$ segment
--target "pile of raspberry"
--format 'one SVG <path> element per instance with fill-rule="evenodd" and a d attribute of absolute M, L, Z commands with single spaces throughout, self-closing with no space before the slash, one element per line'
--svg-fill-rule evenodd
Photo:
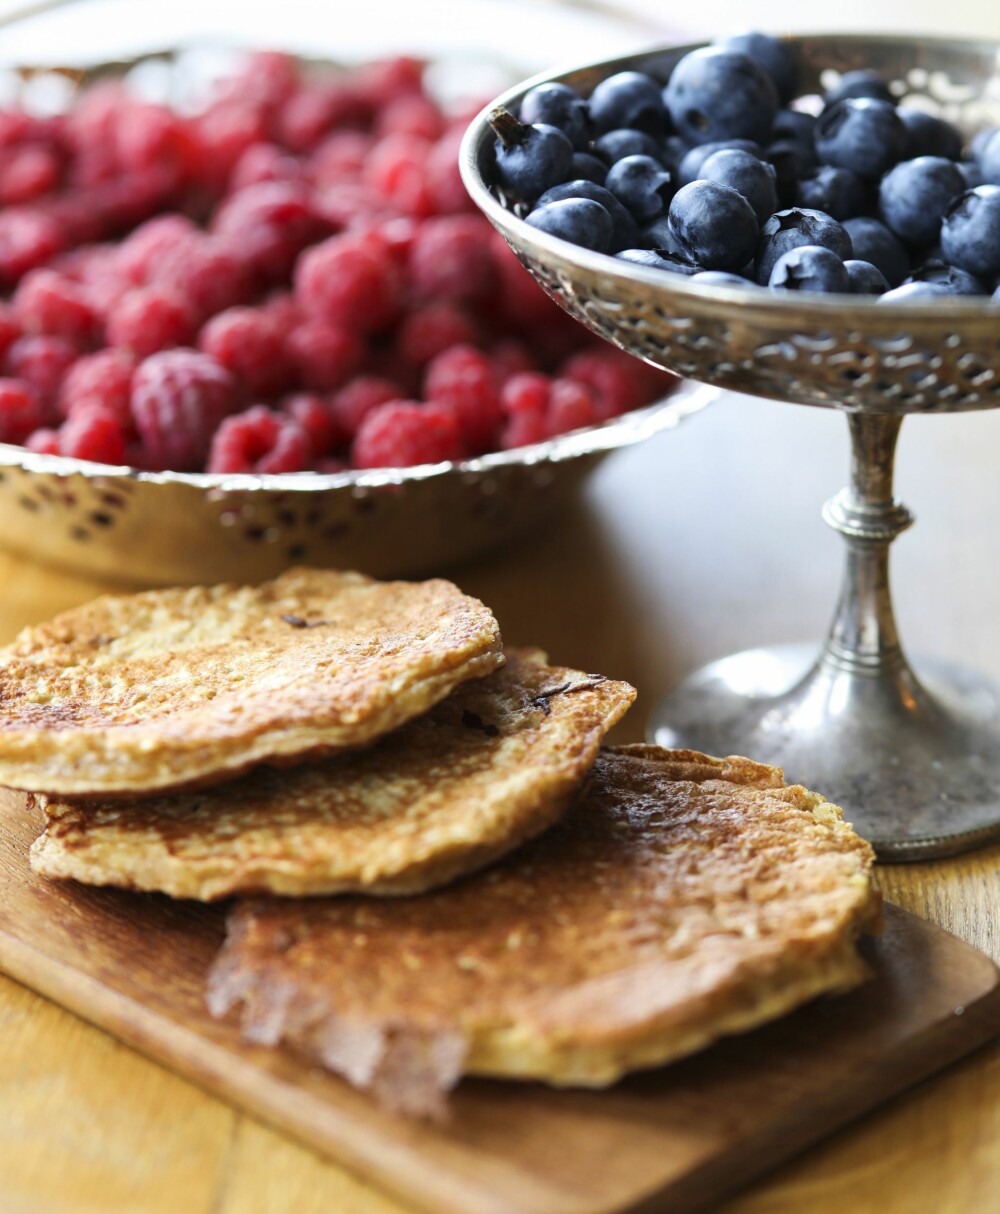
<path fill-rule="evenodd" d="M 37 451 L 153 470 L 266 473 L 415 465 L 516 447 L 610 418 L 661 396 L 673 382 L 586 333 L 544 295 L 469 201 L 457 170 L 457 147 L 471 113 L 446 114 L 424 89 L 422 64 L 406 57 L 312 77 L 290 56 L 263 52 L 218 87 L 207 107 L 192 117 L 136 97 L 119 81 L 84 88 L 68 113 L 44 119 L 15 110 L 0 112 L 0 289 L 10 296 L 0 309 L 0 440 Z"/>

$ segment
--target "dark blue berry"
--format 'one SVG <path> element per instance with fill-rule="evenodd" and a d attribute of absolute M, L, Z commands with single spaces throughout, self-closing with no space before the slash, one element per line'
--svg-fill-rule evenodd
<path fill-rule="evenodd" d="M 757 63 L 767 71 L 776 86 L 780 102 L 785 105 L 795 96 L 798 88 L 799 74 L 798 63 L 794 53 L 787 43 L 774 36 L 758 32 L 748 32 L 728 37 L 718 43 L 724 49 L 744 54 Z"/>
<path fill-rule="evenodd" d="M 489 120 L 498 136 L 495 152 L 495 167 L 499 183 L 519 199 L 531 201 L 555 184 L 565 181 L 571 166 L 574 149 L 568 137 L 558 128 L 545 124 L 528 125 L 520 123 L 509 111 L 494 110 Z"/>
<path fill-rule="evenodd" d="M 759 158 L 763 155 L 761 145 L 751 140 L 736 139 L 738 140 L 713 141 L 701 144 L 689 149 L 679 161 L 677 175 L 679 185 L 685 185 L 702 177 L 702 167 L 707 159 L 717 152 L 725 150 L 741 150 Z"/>
<path fill-rule="evenodd" d="M 845 220 L 843 225 L 851 240 L 855 258 L 873 263 L 885 276 L 891 288 L 898 286 L 908 274 L 910 269 L 910 258 L 903 244 L 877 219 L 866 217 L 858 217 Z"/>
<path fill-rule="evenodd" d="M 603 134 L 594 144 L 594 151 L 609 165 L 627 156 L 636 155 L 645 155 L 659 160 L 662 154 L 662 148 L 659 142 L 646 132 L 628 128 L 620 128 Z"/>
<path fill-rule="evenodd" d="M 539 230 L 585 248 L 600 252 L 606 252 L 610 249 L 612 234 L 612 219 L 603 206 L 589 199 L 570 198 L 549 203 L 535 209 L 527 217 L 527 223 Z"/>
<path fill-rule="evenodd" d="M 855 70 L 844 73 L 839 82 L 823 95 L 825 109 L 831 109 L 843 100 L 855 98 L 869 98 L 887 101 L 893 100 L 891 91 L 885 81 L 876 73 L 869 70 Z"/>
<path fill-rule="evenodd" d="M 768 285 L 774 266 L 781 256 L 795 248 L 805 246 L 820 246 L 831 250 L 842 262 L 854 256 L 851 239 L 844 227 L 823 212 L 799 208 L 790 208 L 773 215 L 761 229 L 755 265 L 755 280 L 762 285 Z"/>
<path fill-rule="evenodd" d="M 899 303 L 907 304 L 928 302 L 932 299 L 947 297 L 950 293 L 948 288 L 942 284 L 931 282 L 910 282 L 892 289 L 881 296 L 877 303 L 891 305 Z"/>
<path fill-rule="evenodd" d="M 640 72 L 625 71 L 611 76 L 597 85 L 589 99 L 590 116 L 598 135 L 620 128 L 634 128 L 657 136 L 666 133 L 666 115 L 660 88 L 652 78 Z"/>
<path fill-rule="evenodd" d="M 630 213 L 609 190 L 603 186 L 585 179 L 578 179 L 558 184 L 545 192 L 538 200 L 537 206 L 572 198 L 584 198 L 599 203 L 611 216 L 613 226 L 611 252 L 638 245 L 640 241 L 638 228 Z"/>
<path fill-rule="evenodd" d="M 906 130 L 893 105 L 885 101 L 861 97 L 844 100 L 820 116 L 815 129 L 815 147 L 821 162 L 852 170 L 864 178 L 877 179 L 901 159 L 905 146 Z"/>
<path fill-rule="evenodd" d="M 996 131 L 983 145 L 978 156 L 978 163 L 985 183 L 994 184 L 1000 184 L 1000 131 Z"/>
<path fill-rule="evenodd" d="M 966 190 L 964 176 L 953 161 L 940 157 L 923 156 L 899 163 L 882 178 L 879 189 L 879 210 L 882 220 L 892 232 L 908 243 L 915 245 L 927 245 L 937 240 L 944 214 L 953 199 Z"/>
<path fill-rule="evenodd" d="M 729 272 L 714 270 L 707 270 L 692 276 L 692 281 L 708 286 L 734 286 L 745 287 L 749 285 L 757 286 L 740 275 Z"/>
<path fill-rule="evenodd" d="M 889 284 L 882 272 L 870 262 L 854 259 L 849 259 L 843 263 L 849 279 L 851 293 L 863 295 L 880 295 L 889 290 Z"/>
<path fill-rule="evenodd" d="M 674 191 L 671 175 L 663 169 L 659 162 L 648 156 L 635 155 L 625 157 L 611 166 L 606 181 L 606 186 L 632 214 L 639 223 L 647 223 L 665 212 Z"/>
<path fill-rule="evenodd" d="M 778 106 L 776 87 L 768 73 L 746 55 L 730 52 L 717 47 L 705 47 L 686 54 L 675 66 L 662 96 L 678 133 L 692 143 L 743 138 L 763 142 L 769 134 Z"/>
<path fill-rule="evenodd" d="M 822 165 L 804 175 L 797 181 L 795 189 L 795 204 L 800 207 L 823 211 L 839 221 L 859 215 L 868 209 L 870 200 L 868 187 L 862 178 L 849 170 L 829 165 Z"/>
<path fill-rule="evenodd" d="M 944 285 L 952 295 L 988 295 L 989 291 L 985 284 L 967 271 L 938 259 L 930 259 L 914 270 L 907 282 L 930 282 Z"/>
<path fill-rule="evenodd" d="M 570 177 L 574 180 L 588 180 L 598 184 L 603 184 L 607 171 L 607 165 L 597 157 L 589 153 L 583 152 L 576 152 L 573 157 L 570 168 Z"/>
<path fill-rule="evenodd" d="M 692 277 L 705 271 L 704 267 L 692 261 L 687 257 L 673 252 L 665 252 L 661 251 L 659 268 L 678 275 Z"/>
<path fill-rule="evenodd" d="M 646 225 L 642 229 L 643 243 L 650 248 L 673 253 L 681 256 L 685 255 L 670 226 L 668 216 L 664 215 Z"/>
<path fill-rule="evenodd" d="M 962 157 L 962 137 L 952 124 L 937 116 L 915 108 L 901 106 L 897 112 L 906 129 L 905 159 L 912 159 L 922 156 L 937 156 L 956 161 Z"/>
<path fill-rule="evenodd" d="M 972 138 L 969 145 L 969 157 L 979 162 L 984 150 L 995 134 L 1000 133 L 1000 126 L 993 125 L 979 130 Z"/>
<path fill-rule="evenodd" d="M 665 259 L 653 249 L 630 248 L 621 251 L 614 255 L 617 259 L 636 264 L 662 269 L 669 269 L 673 268 L 665 264 Z"/>
<path fill-rule="evenodd" d="M 741 269 L 754 254 L 759 227 L 754 211 L 747 200 L 735 190 L 712 181 L 699 180 L 682 187 L 674 197 L 668 213 L 669 227 L 682 250 L 703 268 L 734 271 Z"/>
<path fill-rule="evenodd" d="M 820 246 L 805 245 L 794 248 L 783 254 L 774 265 L 768 283 L 770 289 L 827 293 L 849 293 L 851 289 L 850 280 L 843 261 L 831 250 Z"/>
<path fill-rule="evenodd" d="M 794 204 L 798 180 L 818 166 L 818 161 L 814 148 L 797 139 L 780 139 L 769 145 L 763 154 L 767 161 L 775 168 L 777 189 L 780 205 L 787 206 Z"/>
<path fill-rule="evenodd" d="M 778 207 L 775 169 L 769 164 L 765 163 L 746 151 L 734 150 L 723 150 L 713 154 L 703 163 L 700 176 L 737 190 L 749 202 L 755 213 L 759 224 L 763 224 Z"/>
<path fill-rule="evenodd" d="M 789 108 L 779 110 L 772 125 L 771 136 L 772 141 L 783 139 L 790 139 L 803 142 L 812 145 L 815 124 L 817 120 L 814 115 Z"/>
<path fill-rule="evenodd" d="M 537 86 L 524 95 L 520 109 L 520 120 L 527 124 L 545 124 L 559 128 L 567 135 L 576 150 L 582 151 L 587 148 L 593 133 L 587 103 L 570 87 L 562 83 L 548 82 Z"/>
<path fill-rule="evenodd" d="M 945 215 L 941 229 L 941 246 L 947 261 L 987 281 L 994 281 L 1000 274 L 1000 185 L 982 185 L 964 193 L 954 200 Z"/>
<path fill-rule="evenodd" d="M 979 185 L 985 184 L 985 180 L 978 162 L 971 160 L 966 161 L 959 161 L 956 166 L 962 174 L 965 181 L 967 189 L 972 189 Z"/>

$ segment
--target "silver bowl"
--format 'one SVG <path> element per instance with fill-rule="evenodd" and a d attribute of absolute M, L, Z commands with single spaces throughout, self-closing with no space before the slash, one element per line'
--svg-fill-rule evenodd
<path fill-rule="evenodd" d="M 533 229 L 508 209 L 491 179 L 493 133 L 487 121 L 492 105 L 472 125 L 461 151 L 463 176 L 475 200 L 537 280 L 567 311 L 604 337 L 656 365 L 713 385 L 799 404 L 838 408 L 848 413 L 853 443 L 852 485 L 825 506 L 824 517 L 848 543 L 844 585 L 828 638 L 819 655 L 799 648 L 747 651 L 698 670 L 665 699 L 650 732 L 662 744 L 695 746 L 716 753 L 743 753 L 784 766 L 790 778 L 812 783 L 841 804 L 884 859 L 907 859 L 949 854 L 1000 836 L 1000 689 L 975 672 L 931 662 L 907 663 L 896 630 L 888 582 L 888 545 L 913 519 L 892 493 L 893 456 L 904 416 L 1000 406 L 1000 307 L 983 299 L 949 298 L 921 304 L 888 306 L 866 297 L 786 294 L 758 289 L 713 287 L 581 249 Z M 803 91 L 820 93 L 844 71 L 872 68 L 888 80 L 895 96 L 956 122 L 966 133 L 1000 121 L 1000 45 L 917 38 L 830 35 L 788 38 L 801 64 Z M 664 81 L 691 44 L 589 65 L 555 77 L 588 94 L 599 81 L 618 71 L 636 68 Z M 535 77 L 493 103 L 516 110 L 522 95 L 544 77 Z"/>

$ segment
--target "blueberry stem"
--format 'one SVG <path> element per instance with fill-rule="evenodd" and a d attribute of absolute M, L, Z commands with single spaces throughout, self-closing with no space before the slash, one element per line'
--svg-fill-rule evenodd
<path fill-rule="evenodd" d="M 525 124 L 521 123 L 511 112 L 501 107 L 496 107 L 488 116 L 487 120 L 504 147 L 508 149 L 519 145 L 524 141 L 530 128 Z"/>

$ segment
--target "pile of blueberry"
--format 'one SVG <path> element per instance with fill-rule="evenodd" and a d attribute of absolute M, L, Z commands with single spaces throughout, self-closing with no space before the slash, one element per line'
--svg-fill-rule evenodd
<path fill-rule="evenodd" d="M 580 246 L 713 285 L 752 285 L 778 290 L 876 295 L 889 304 L 945 295 L 985 295 L 1000 303 L 1000 127 L 982 130 L 966 149 L 955 126 L 914 106 L 897 105 L 886 82 L 871 71 L 850 71 L 822 98 L 798 97 L 798 65 L 790 46 L 769 35 L 748 32 L 691 52 L 678 61 L 665 85 L 644 73 L 625 70 L 602 81 L 586 100 L 563 83 L 543 83 L 524 95 L 518 117 L 500 108 L 489 117 L 496 134 L 494 175 L 508 202 L 535 228 Z"/>

